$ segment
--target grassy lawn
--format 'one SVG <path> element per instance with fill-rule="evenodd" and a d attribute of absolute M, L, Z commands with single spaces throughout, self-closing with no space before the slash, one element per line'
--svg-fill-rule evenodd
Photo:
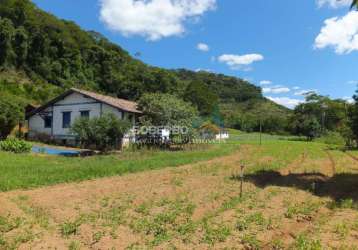
<path fill-rule="evenodd" d="M 260 133 L 255 132 L 253 133 L 248 133 L 233 129 L 229 129 L 230 137 L 230 141 L 235 141 L 253 144 L 259 143 L 260 139 Z M 304 137 L 295 136 L 279 135 L 274 135 L 262 133 L 261 138 L 262 142 L 273 141 L 283 140 L 287 141 L 305 141 Z"/>
<path fill-rule="evenodd" d="M 238 144 L 217 144 L 213 145 L 204 145 L 193 150 L 178 151 L 174 152 L 164 151 L 151 151 L 125 152 L 121 155 L 99 156 L 84 158 L 68 158 L 60 156 L 52 156 L 27 154 L 17 155 L 10 153 L 0 152 L 0 191 L 7 191 L 15 189 L 27 189 L 41 186 L 100 178 L 102 177 L 119 175 L 147 170 L 159 169 L 165 167 L 173 167 L 210 159 L 229 154 L 239 147 Z"/>
<path fill-rule="evenodd" d="M 8 191 L 16 189 L 29 189 L 37 187 L 62 183 L 67 183 L 137 172 L 141 171 L 172 167 L 208 160 L 217 157 L 227 155 L 238 149 L 240 144 L 258 145 L 259 141 L 259 133 L 253 133 L 249 134 L 234 130 L 230 131 L 231 138 L 227 143 L 208 145 L 202 145 L 192 150 L 178 151 L 174 152 L 154 150 L 143 150 L 136 152 L 125 152 L 119 155 L 100 156 L 96 156 L 85 158 L 72 158 L 57 156 L 26 154 L 17 155 L 10 153 L 0 152 L 0 191 Z M 288 141 L 290 137 L 278 136 L 263 134 L 262 138 L 263 146 L 258 148 L 249 154 L 242 157 L 242 163 L 250 167 L 250 173 L 263 168 L 274 170 L 286 165 L 292 161 L 305 151 L 312 151 L 316 150 L 318 144 L 299 141 Z M 267 159 L 267 161 L 262 161 L 262 158 Z"/>
<path fill-rule="evenodd" d="M 257 146 L 256 150 L 255 150 L 249 155 L 244 155 L 243 160 L 244 164 L 248 166 L 248 171 L 251 173 L 259 171 L 278 170 L 301 158 L 303 154 L 307 154 L 309 152 L 322 152 L 324 148 L 324 145 L 315 143 L 304 142 L 298 141 L 272 140 L 268 140 L 270 141 L 265 141 L 261 147 Z"/>

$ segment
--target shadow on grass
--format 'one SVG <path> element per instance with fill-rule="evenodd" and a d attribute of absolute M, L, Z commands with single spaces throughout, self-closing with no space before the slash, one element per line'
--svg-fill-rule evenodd
<path fill-rule="evenodd" d="M 269 186 L 294 187 L 302 190 L 309 191 L 318 196 L 327 197 L 331 197 L 334 201 L 339 202 L 343 200 L 351 199 L 356 206 L 358 203 L 358 174 L 346 173 L 348 174 L 337 174 L 332 177 L 328 177 L 319 173 L 304 173 L 284 175 L 274 171 L 261 171 L 254 174 L 246 175 L 244 179 L 262 188 Z M 239 180 L 240 176 L 232 176 L 232 179 Z"/>
<path fill-rule="evenodd" d="M 279 138 L 279 140 L 289 141 L 304 142 L 310 142 L 307 138 L 303 137 L 289 137 L 285 138 Z"/>

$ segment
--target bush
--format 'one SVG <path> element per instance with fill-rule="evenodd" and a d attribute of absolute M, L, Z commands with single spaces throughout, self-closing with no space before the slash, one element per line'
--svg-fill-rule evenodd
<path fill-rule="evenodd" d="M 54 139 L 51 135 L 44 133 L 36 132 L 38 133 L 31 133 L 31 135 L 28 139 L 32 140 L 33 141 L 41 142 L 47 144 L 56 144 L 56 140 L 54 140 Z"/>
<path fill-rule="evenodd" d="M 343 147 L 346 143 L 345 139 L 337 132 L 328 131 L 324 136 L 323 136 L 317 139 L 316 141 L 324 143 L 328 145 L 335 146 Z"/>
<path fill-rule="evenodd" d="M 120 120 L 114 115 L 110 113 L 104 115 L 101 117 L 95 117 L 90 119 L 86 118 L 80 118 L 75 121 L 71 129 L 72 133 L 77 136 L 81 143 L 82 147 L 91 148 L 101 151 L 105 152 L 118 147 L 122 139 L 126 132 L 130 129 L 131 125 L 128 120 Z"/>
<path fill-rule="evenodd" d="M 31 151 L 32 147 L 33 146 L 29 143 L 23 140 L 21 140 L 14 138 L 9 138 L 3 141 L 0 141 L 0 150 L 16 153 L 27 153 Z"/>
<path fill-rule="evenodd" d="M 16 97 L 15 97 L 8 95 L 1 94 L 0 97 L 0 140 L 2 139 L 6 139 L 7 137 L 18 123 L 23 120 L 24 112 L 24 110 L 19 106 L 21 106 L 17 101 Z"/>

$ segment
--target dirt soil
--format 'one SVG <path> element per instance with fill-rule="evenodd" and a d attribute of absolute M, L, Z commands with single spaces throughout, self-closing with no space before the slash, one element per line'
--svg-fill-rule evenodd
<path fill-rule="evenodd" d="M 16 191 L 0 193 L 0 249 L 289 249 L 355 249 L 358 244 L 358 212 L 352 207 L 348 199 L 340 204 L 328 195 L 322 195 L 316 186 L 330 180 L 335 171 L 335 163 L 331 154 L 327 153 L 327 159 L 321 161 L 323 172 L 314 176 L 303 176 L 295 180 L 292 175 L 303 174 L 298 170 L 307 160 L 304 154 L 279 172 L 255 178 L 246 178 L 243 184 L 243 194 L 240 195 L 240 160 L 252 150 L 252 146 L 243 146 L 241 150 L 231 155 L 200 163 L 178 167 L 82 182 L 73 184 L 64 184 L 27 191 Z M 303 182 L 307 184 L 303 187 L 298 184 Z"/>

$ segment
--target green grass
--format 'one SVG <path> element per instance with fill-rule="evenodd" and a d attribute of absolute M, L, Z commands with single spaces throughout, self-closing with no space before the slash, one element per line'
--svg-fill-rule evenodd
<path fill-rule="evenodd" d="M 77 234 L 79 230 L 80 225 L 81 225 L 80 221 L 75 221 L 73 222 L 66 222 L 61 225 L 60 228 L 61 235 L 64 237 L 68 237 L 68 236 Z"/>
<path fill-rule="evenodd" d="M 297 237 L 295 242 L 291 249 L 304 250 L 322 250 L 323 248 L 320 241 L 321 240 L 317 240 L 311 239 L 307 236 L 304 234 L 302 234 Z"/>
<path fill-rule="evenodd" d="M 247 143 L 259 143 L 260 141 L 260 133 L 256 132 L 252 133 L 248 133 L 233 129 L 229 129 L 230 139 L 230 141 L 237 141 Z M 293 136 L 279 135 L 273 135 L 269 134 L 263 133 L 262 132 L 261 137 L 262 142 L 273 141 L 281 140 L 288 141 L 305 141 L 304 137 Z"/>
<path fill-rule="evenodd" d="M 155 212 L 148 208 L 148 211 L 144 214 L 137 210 L 138 216 L 130 225 L 133 231 L 139 233 L 146 235 L 152 235 L 153 239 L 150 245 L 156 246 L 163 242 L 169 241 L 172 238 L 179 237 L 183 239 L 183 241 L 193 233 L 194 233 L 196 226 L 191 218 L 195 208 L 194 204 L 192 204 L 186 199 L 178 198 L 175 200 L 170 200 L 166 199 L 161 201 L 156 204 L 161 212 Z"/>
<path fill-rule="evenodd" d="M 324 151 L 325 146 L 322 144 L 310 142 L 299 141 L 277 140 L 268 140 L 263 142 L 262 146 L 256 146 L 254 150 L 248 154 L 243 156 L 242 163 L 249 168 L 245 171 L 248 173 L 254 173 L 263 170 L 267 171 L 272 170 L 277 170 L 282 168 L 288 165 L 294 161 L 300 160 L 303 156 L 303 154 L 309 155 L 313 154 L 313 157 L 327 157 Z"/>
<path fill-rule="evenodd" d="M 68 183 L 111 176 L 115 176 L 142 171 L 178 166 L 208 160 L 217 157 L 227 155 L 238 149 L 241 144 L 250 144 L 255 147 L 249 154 L 243 155 L 242 162 L 247 168 L 245 173 L 252 173 L 262 170 L 277 170 L 301 158 L 303 154 L 312 159 L 325 159 L 327 155 L 324 150 L 326 148 L 325 144 L 295 140 L 292 140 L 296 138 L 263 134 L 262 139 L 262 146 L 259 146 L 259 133 L 245 133 L 235 130 L 230 130 L 231 138 L 227 143 L 207 145 L 202 145 L 190 150 L 171 152 L 170 151 L 148 150 L 132 152 L 125 152 L 119 155 L 99 156 L 84 158 L 72 158 L 49 156 L 45 155 L 41 156 L 29 154 L 15 154 L 0 152 L 0 191 L 7 191 L 17 189 L 29 189 L 37 187 L 62 183 Z M 181 180 L 173 180 L 173 185 L 181 186 Z"/>
<path fill-rule="evenodd" d="M 74 182 L 110 176 L 122 175 L 128 173 L 171 167 L 202 161 L 229 154 L 238 148 L 239 144 L 216 144 L 189 150 L 172 152 L 168 151 L 152 151 L 126 152 L 119 156 L 114 155 L 106 156 L 97 156 L 85 158 L 72 158 L 49 156 L 41 156 L 29 154 L 16 154 L 0 152 L 0 191 L 7 191 L 17 189 L 27 189 L 54 184 Z"/>

